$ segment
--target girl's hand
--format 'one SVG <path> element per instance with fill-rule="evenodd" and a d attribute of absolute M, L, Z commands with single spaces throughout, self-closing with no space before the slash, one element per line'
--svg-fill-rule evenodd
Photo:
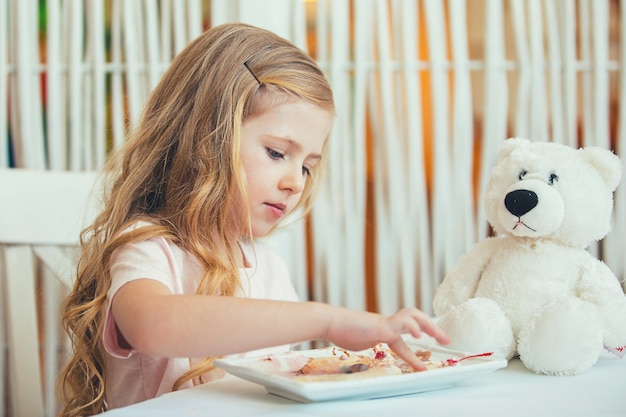
<path fill-rule="evenodd" d="M 379 343 L 386 343 L 398 356 L 418 370 L 426 370 L 424 366 L 417 358 L 414 353 L 403 340 L 402 335 L 409 334 L 418 339 L 423 332 L 433 337 L 439 343 L 444 345 L 450 343 L 450 339 L 425 313 L 415 308 L 405 308 L 390 316 L 383 316 L 378 314 L 344 309 L 339 309 L 329 322 L 326 333 L 325 339 L 343 348 L 350 350 L 360 350 L 372 347 Z"/>

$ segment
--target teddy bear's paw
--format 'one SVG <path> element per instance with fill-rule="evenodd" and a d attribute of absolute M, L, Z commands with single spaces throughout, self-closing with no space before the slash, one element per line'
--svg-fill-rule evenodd
<path fill-rule="evenodd" d="M 510 359 L 515 354 L 515 341 L 510 323 L 500 308 L 494 301 L 483 298 L 473 298 L 455 307 L 441 318 L 438 323 L 443 330 L 449 335 L 452 341 L 448 347 L 470 353 L 483 352 L 493 352 L 494 357 Z"/>
<path fill-rule="evenodd" d="M 526 367 L 536 373 L 552 375 L 574 375 L 579 374 L 587 370 L 597 362 L 602 346 L 602 331 L 598 324 L 601 320 L 600 315 L 595 305 L 578 299 L 570 299 L 554 302 L 545 308 L 529 322 L 527 326 L 520 330 L 518 341 L 518 350 L 520 358 Z"/>

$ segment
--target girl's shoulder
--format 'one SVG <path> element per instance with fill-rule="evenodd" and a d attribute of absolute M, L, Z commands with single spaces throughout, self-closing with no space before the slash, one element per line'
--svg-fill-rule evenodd
<path fill-rule="evenodd" d="M 126 243 L 116 249 L 114 253 L 118 256 L 125 254 L 128 256 L 147 256 L 164 260 L 170 263 L 184 263 L 190 261 L 190 256 L 172 237 L 172 232 L 157 223 L 142 219 L 131 222 L 118 234 L 121 236 L 131 234 Z"/>

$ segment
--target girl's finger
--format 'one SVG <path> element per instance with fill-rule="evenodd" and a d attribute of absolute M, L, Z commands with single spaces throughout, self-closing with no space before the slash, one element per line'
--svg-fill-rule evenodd
<path fill-rule="evenodd" d="M 438 343 L 443 344 L 447 344 L 451 341 L 448 335 L 438 326 L 433 322 L 431 318 L 424 313 L 422 311 L 418 310 L 415 317 L 422 331 L 428 334 L 436 339 Z"/>
<path fill-rule="evenodd" d="M 413 367 L 417 371 L 422 371 L 427 370 L 425 366 L 422 362 L 417 359 L 417 357 L 410 347 L 406 344 L 402 338 L 398 338 L 397 340 L 387 345 L 393 351 L 402 359 Z"/>

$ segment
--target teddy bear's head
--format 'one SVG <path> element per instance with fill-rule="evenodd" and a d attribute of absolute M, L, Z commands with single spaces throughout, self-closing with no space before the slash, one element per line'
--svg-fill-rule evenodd
<path fill-rule="evenodd" d="M 613 192 L 617 187 L 621 178 L 621 160 L 610 151 L 599 147 L 575 148 L 550 142 L 535 142 L 522 138 L 513 138 L 505 141 L 488 180 L 484 201 L 487 220 L 498 234 L 521 237 L 554 239 L 570 246 L 585 248 L 594 241 L 602 239 L 609 232 L 613 205 Z"/>

